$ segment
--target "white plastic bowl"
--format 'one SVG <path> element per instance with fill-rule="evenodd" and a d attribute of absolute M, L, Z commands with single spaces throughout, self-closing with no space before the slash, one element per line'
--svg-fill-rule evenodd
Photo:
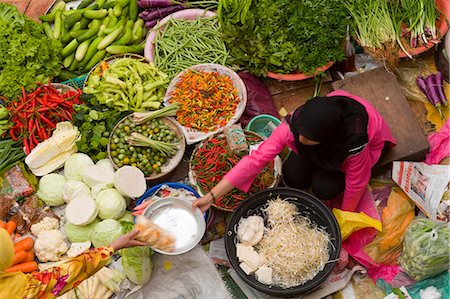
<path fill-rule="evenodd" d="M 216 16 L 216 13 L 207 10 L 199 9 L 186 9 L 173 13 L 159 21 L 157 25 L 150 31 L 148 37 L 147 35 L 146 44 L 144 50 L 144 55 L 146 59 L 150 62 L 154 63 L 154 41 L 156 37 L 158 31 L 164 29 L 167 22 L 172 18 L 177 19 L 181 19 L 194 20 L 201 16 L 206 18 Z"/>

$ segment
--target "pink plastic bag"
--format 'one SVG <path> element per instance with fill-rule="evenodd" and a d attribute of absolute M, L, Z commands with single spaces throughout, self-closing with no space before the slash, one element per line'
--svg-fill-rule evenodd
<path fill-rule="evenodd" d="M 450 117 L 438 133 L 434 133 L 429 135 L 428 140 L 430 144 L 430 152 L 426 156 L 425 162 L 430 165 L 433 164 L 439 164 L 442 160 L 450 155 Z"/>
<path fill-rule="evenodd" d="M 343 242 L 342 246 L 348 253 L 348 254 L 358 262 L 367 268 L 375 267 L 379 267 L 379 265 L 363 251 L 363 247 L 373 241 L 378 232 L 376 229 L 370 228 L 365 228 L 360 230 L 353 233 L 347 240 Z M 377 220 L 381 220 L 379 215 L 374 201 L 370 192 L 367 187 L 360 201 L 359 202 L 355 212 L 363 212 L 369 216 Z"/>

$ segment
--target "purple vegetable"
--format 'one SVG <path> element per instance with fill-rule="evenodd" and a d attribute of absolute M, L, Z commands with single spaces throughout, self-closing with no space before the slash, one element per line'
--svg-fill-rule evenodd
<path fill-rule="evenodd" d="M 428 90 L 426 82 L 424 78 L 420 76 L 418 78 L 417 76 L 416 82 L 419 88 L 426 97 L 429 102 L 434 105 L 434 103 L 431 98 L 428 92 Z"/>
<path fill-rule="evenodd" d="M 154 27 L 157 23 L 160 20 L 155 20 L 157 19 L 145 22 L 145 24 L 146 28 L 150 29 Z"/>
<path fill-rule="evenodd" d="M 145 19 L 150 12 L 151 11 L 145 10 L 139 13 L 139 18 L 143 19 L 144 21 Z"/>
<path fill-rule="evenodd" d="M 167 7 L 177 5 L 181 3 L 181 2 L 170 0 L 139 0 L 138 2 L 138 6 L 141 8 L 146 8 L 163 7 Z"/>
<path fill-rule="evenodd" d="M 430 102 L 434 104 L 436 107 L 441 105 L 440 97 L 439 94 L 436 82 L 436 77 L 434 74 L 425 78 L 425 82 L 426 84 L 428 93 L 430 97 Z"/>
<path fill-rule="evenodd" d="M 175 6 L 166 7 L 162 8 L 158 8 L 150 11 L 150 13 L 146 16 L 145 20 L 147 21 L 156 20 L 163 18 L 175 12 L 182 10 L 186 8 L 184 5 L 177 5 Z"/>
<path fill-rule="evenodd" d="M 440 97 L 440 101 L 443 105 L 447 106 L 448 104 L 444 91 L 443 82 L 443 76 L 441 72 L 439 70 L 435 76 L 436 82 L 436 83 L 438 91 Z"/>

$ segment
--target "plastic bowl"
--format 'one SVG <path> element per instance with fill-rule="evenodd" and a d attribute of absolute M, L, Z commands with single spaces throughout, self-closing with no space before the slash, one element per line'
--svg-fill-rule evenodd
<path fill-rule="evenodd" d="M 150 62 L 154 62 L 154 41 L 156 37 L 158 31 L 164 29 L 167 22 L 171 19 L 181 19 L 194 20 L 199 17 L 204 17 L 206 18 L 216 16 L 216 13 L 207 10 L 199 9 L 185 9 L 174 13 L 160 20 L 158 24 L 151 30 L 147 37 L 145 46 L 144 51 L 144 55 L 146 59 Z"/>
<path fill-rule="evenodd" d="M 276 127 L 281 124 L 281 121 L 277 118 L 271 115 L 265 114 L 261 114 L 251 119 L 247 126 L 246 127 L 247 130 L 252 131 L 266 138 L 268 138 Z"/>
<path fill-rule="evenodd" d="M 228 258 L 232 266 L 242 280 L 256 289 L 274 296 L 285 297 L 290 297 L 302 294 L 313 289 L 321 284 L 330 274 L 335 264 L 339 257 L 342 241 L 339 226 L 334 216 L 331 212 L 321 201 L 310 194 L 303 191 L 291 188 L 281 187 L 277 188 L 269 189 L 254 194 L 245 200 L 240 204 L 232 215 L 228 224 L 225 239 L 225 246 Z M 237 233 L 237 226 L 241 217 L 247 217 L 251 215 L 261 215 L 263 209 L 269 200 L 277 198 L 277 196 L 296 205 L 301 216 L 307 217 L 319 227 L 323 229 L 329 234 L 331 243 L 327 246 L 330 256 L 329 261 L 325 266 L 314 278 L 302 285 L 285 289 L 275 285 L 269 286 L 261 283 L 255 278 L 254 274 L 250 275 L 246 275 L 239 265 L 240 264 L 236 255 Z"/>
<path fill-rule="evenodd" d="M 442 39 L 448 30 L 449 26 L 449 22 L 446 20 L 450 20 L 450 0 L 436 0 L 436 7 L 439 12 L 441 12 L 436 22 L 436 28 Z M 421 54 L 436 45 L 436 42 L 429 41 L 428 44 L 418 47 L 410 49 L 407 49 L 412 56 Z M 401 49 L 398 54 L 400 58 L 404 58 L 409 57 Z"/>
<path fill-rule="evenodd" d="M 282 74 L 268 71 L 267 76 L 267 77 L 278 80 L 287 81 L 298 81 L 308 79 L 313 77 L 317 75 L 318 73 L 323 72 L 330 68 L 334 63 L 334 61 L 330 61 L 325 65 L 316 69 L 316 70 L 313 74 L 307 75 L 303 73 L 298 73 Z"/>
<path fill-rule="evenodd" d="M 189 145 L 196 143 L 224 130 L 226 128 L 238 121 L 244 112 L 247 102 L 247 91 L 243 81 L 236 72 L 229 68 L 222 65 L 210 63 L 206 63 L 204 64 L 197 64 L 186 69 L 181 72 L 172 79 L 167 89 L 164 99 L 164 104 L 168 105 L 172 93 L 175 89 L 176 85 L 189 70 L 196 71 L 217 72 L 221 75 L 226 75 L 232 80 L 234 85 L 237 89 L 240 102 L 238 103 L 233 116 L 226 125 L 218 128 L 215 131 L 205 132 L 198 131 L 194 129 L 185 127 L 180 124 L 183 133 L 186 139 L 186 143 Z"/>

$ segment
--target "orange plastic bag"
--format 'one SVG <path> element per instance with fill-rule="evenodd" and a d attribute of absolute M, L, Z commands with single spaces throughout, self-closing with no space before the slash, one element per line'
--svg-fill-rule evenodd
<path fill-rule="evenodd" d="M 393 188 L 389 196 L 386 208 L 382 211 L 382 231 L 377 235 L 373 241 L 364 247 L 364 251 L 376 262 L 380 264 L 390 265 L 394 265 L 398 264 L 397 260 L 402 250 L 402 244 L 406 230 L 415 217 L 414 208 L 414 204 L 409 200 L 407 195 L 400 188 Z"/>

